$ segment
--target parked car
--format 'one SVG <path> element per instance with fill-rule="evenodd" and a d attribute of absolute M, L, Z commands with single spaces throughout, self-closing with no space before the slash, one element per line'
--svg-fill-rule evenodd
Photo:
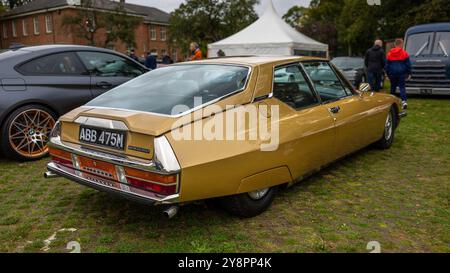
<path fill-rule="evenodd" d="M 406 82 L 406 91 L 410 94 L 431 94 L 450 95 L 450 89 L 450 23 L 437 23 L 433 24 L 420 25 L 409 28 L 406 32 L 405 37 L 405 50 L 409 53 L 412 66 L 412 78 Z"/>
<path fill-rule="evenodd" d="M 126 56 L 110 50 L 93 47 L 65 45 L 47 45 L 45 46 L 24 47 L 6 51 L 0 54 L 0 64 L 2 68 L 0 72 L 0 148 L 5 155 L 11 158 L 22 160 L 30 160 L 42 158 L 48 151 L 47 145 L 48 135 L 58 117 L 79 106 L 110 89 L 146 72 L 146 68 Z"/>
<path fill-rule="evenodd" d="M 80 184 L 147 204 L 173 204 L 166 211 L 167 216 L 172 216 L 177 210 L 176 204 L 216 197 L 228 211 L 242 217 L 251 217 L 263 212 L 271 203 L 279 186 L 293 183 L 333 161 L 373 143 L 385 149 L 393 144 L 395 130 L 403 113 L 400 100 L 392 95 L 368 92 L 368 84 L 363 84 L 360 91 L 355 90 L 342 74 L 325 60 L 302 57 L 234 57 L 183 63 L 152 71 L 112 90 L 61 117 L 52 132 L 49 144 L 51 161 L 47 166 L 46 177 L 61 176 Z M 233 124 L 248 125 L 227 127 L 227 138 L 214 138 L 202 137 L 201 132 L 218 121 L 226 119 L 231 123 L 232 117 L 237 117 Z M 268 118 L 270 127 L 279 134 L 274 133 L 271 144 L 265 136 L 253 140 L 248 137 L 232 138 L 236 135 L 245 136 L 264 126 L 260 116 Z M 255 123 L 245 123 L 248 117 L 245 113 L 255 110 L 261 111 Z M 288 77 L 273 79 L 287 71 L 294 76 L 294 82 Z M 189 138 L 197 127 L 200 137 Z M 180 138 L 181 130 L 189 136 Z"/>
<path fill-rule="evenodd" d="M 344 75 L 355 87 L 359 87 L 360 83 L 368 83 L 368 77 L 364 63 L 364 59 L 359 57 L 336 57 L 331 61 L 335 66 L 341 70 Z"/>

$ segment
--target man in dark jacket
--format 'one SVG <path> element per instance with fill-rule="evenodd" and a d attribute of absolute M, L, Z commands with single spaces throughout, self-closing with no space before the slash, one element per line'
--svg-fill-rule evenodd
<path fill-rule="evenodd" d="M 144 64 L 146 67 L 152 70 L 156 69 L 157 67 L 157 57 L 156 53 L 152 52 L 149 52 Z"/>
<path fill-rule="evenodd" d="M 395 39 L 395 48 L 391 49 L 387 56 L 386 71 L 391 83 L 391 88 L 390 92 L 395 95 L 397 87 L 399 88 L 400 92 L 400 96 L 402 100 L 402 105 L 405 110 L 407 107 L 407 99 L 405 85 L 405 81 L 411 79 L 411 64 L 410 60 L 409 55 L 403 48 L 403 39 Z"/>
<path fill-rule="evenodd" d="M 385 66 L 385 54 L 382 48 L 383 44 L 381 40 L 376 40 L 373 47 L 368 50 L 365 55 L 365 65 L 367 69 L 368 75 L 368 81 L 370 85 L 372 90 L 377 92 L 380 91 L 383 73 L 383 70 Z"/>

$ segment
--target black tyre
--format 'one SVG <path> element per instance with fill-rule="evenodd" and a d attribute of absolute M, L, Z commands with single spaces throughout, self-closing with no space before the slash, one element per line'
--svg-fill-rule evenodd
<path fill-rule="evenodd" d="M 230 213 L 236 216 L 244 218 L 250 218 L 258 215 L 264 212 L 271 204 L 276 194 L 277 188 L 275 187 L 260 190 L 249 193 L 245 193 L 226 197 L 220 199 L 219 202 L 222 208 L 223 208 Z"/>
<path fill-rule="evenodd" d="M 1 127 L 0 146 L 5 156 L 12 159 L 24 161 L 35 160 L 45 157 L 48 153 L 48 148 L 46 144 L 50 133 L 57 119 L 57 117 L 55 113 L 46 107 L 39 105 L 26 105 L 15 110 L 8 116 Z"/>
<path fill-rule="evenodd" d="M 377 142 L 376 141 L 376 146 L 381 149 L 387 149 L 391 147 L 393 143 L 394 139 L 396 125 L 395 112 L 395 111 L 392 107 L 387 116 L 384 129 L 383 137 Z"/>

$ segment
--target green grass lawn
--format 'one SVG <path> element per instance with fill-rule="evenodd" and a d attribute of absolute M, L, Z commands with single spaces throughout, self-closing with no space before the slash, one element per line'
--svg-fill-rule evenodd
<path fill-rule="evenodd" d="M 171 220 L 163 219 L 160 207 L 146 207 L 101 193 L 60 178 L 47 180 L 42 177 L 47 159 L 30 163 L 21 163 L 0 159 L 0 252 L 41 252 L 45 245 L 44 240 L 60 229 L 73 228 L 77 231 L 60 231 L 51 243 L 48 252 L 68 252 L 65 245 L 72 240 L 81 243 L 81 252 L 342 252 L 368 252 L 365 247 L 369 241 L 379 241 L 382 252 L 450 252 L 450 98 L 412 98 L 409 102 L 409 115 L 399 127 L 393 148 L 384 151 L 368 148 L 332 165 L 321 172 L 289 189 L 282 190 L 269 210 L 258 217 L 243 220 L 232 217 L 210 204 L 202 202 L 182 207 L 178 215 Z"/>

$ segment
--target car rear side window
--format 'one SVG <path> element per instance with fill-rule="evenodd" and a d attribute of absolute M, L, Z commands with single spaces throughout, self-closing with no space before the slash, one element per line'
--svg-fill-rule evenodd
<path fill-rule="evenodd" d="M 62 52 L 64 53 L 59 53 L 48 55 L 34 59 L 19 66 L 18 69 L 21 73 L 31 75 L 80 75 L 86 72 L 83 66 L 74 53 L 70 52 Z"/>
<path fill-rule="evenodd" d="M 118 76 L 129 77 L 136 77 L 142 75 L 144 72 L 144 70 L 136 64 L 131 61 L 117 55 L 99 52 L 77 52 L 80 58 L 91 74 L 96 76 L 105 77 L 114 77 Z"/>
<path fill-rule="evenodd" d="M 303 108 L 308 106 L 313 105 L 318 103 L 318 99 L 314 94 L 306 80 L 304 73 L 302 73 L 301 67 L 297 64 L 276 68 L 274 72 L 274 76 L 273 93 L 274 97 L 278 99 L 295 109 Z"/>
<path fill-rule="evenodd" d="M 310 77 L 314 85 L 316 90 L 319 94 L 323 102 L 335 101 L 335 100 L 351 95 L 351 91 L 346 89 L 337 75 L 328 63 L 323 61 L 318 61 L 316 62 L 308 62 L 302 63 L 306 71 Z"/>

